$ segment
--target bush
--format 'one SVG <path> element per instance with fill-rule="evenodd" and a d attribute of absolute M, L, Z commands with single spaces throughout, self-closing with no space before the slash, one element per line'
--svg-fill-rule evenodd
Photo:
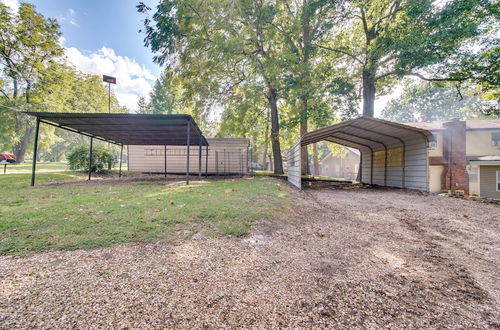
<path fill-rule="evenodd" d="M 98 173 L 107 173 L 113 166 L 116 162 L 115 156 L 108 150 L 102 147 L 94 146 L 92 154 L 92 166 L 91 171 Z M 89 148 L 86 146 L 79 146 L 72 150 L 68 157 L 69 166 L 71 170 L 83 170 L 88 171 L 89 161 Z"/>

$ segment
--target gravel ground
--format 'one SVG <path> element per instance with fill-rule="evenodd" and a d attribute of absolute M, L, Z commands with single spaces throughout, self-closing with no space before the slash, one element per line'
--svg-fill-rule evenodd
<path fill-rule="evenodd" d="M 251 236 L 243 238 L 209 236 L 201 233 L 175 244 L 126 244 L 110 248 L 87 251 L 54 251 L 26 257 L 0 257 L 0 328 L 150 328 L 173 327 L 181 328 L 224 327 L 269 328 L 284 327 L 323 328 L 332 327 L 379 328 L 500 328 L 500 221 L 500 207 L 476 202 L 387 189 L 365 189 L 337 190 L 322 188 L 290 193 L 299 205 L 294 210 L 269 222 L 256 223 Z"/>

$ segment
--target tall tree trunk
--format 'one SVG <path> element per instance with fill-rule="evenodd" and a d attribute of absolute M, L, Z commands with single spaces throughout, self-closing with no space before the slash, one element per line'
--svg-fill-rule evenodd
<path fill-rule="evenodd" d="M 375 82 L 376 82 L 375 78 L 375 74 L 374 70 L 364 68 L 362 73 L 363 93 L 363 116 L 374 118 L 374 106 L 376 90 Z"/>
<path fill-rule="evenodd" d="M 267 119 L 266 124 L 264 145 L 262 157 L 262 163 L 264 166 L 265 167 L 264 170 L 268 170 L 267 163 L 268 144 L 269 142 L 269 128 L 270 116 L 270 112 L 268 109 L 267 114 Z"/>
<path fill-rule="evenodd" d="M 19 163 L 24 163 L 26 151 L 28 146 L 29 140 L 32 134 L 34 127 L 30 125 L 30 126 L 26 127 L 24 134 L 20 140 L 14 147 L 14 153 L 16 157 L 16 161 Z"/>
<path fill-rule="evenodd" d="M 270 108 L 271 118 L 271 139 L 273 155 L 273 160 L 274 174 L 283 174 L 283 168 L 281 152 L 279 138 L 279 122 L 277 102 L 277 92 L 275 88 L 268 81 L 268 99 Z"/>
<path fill-rule="evenodd" d="M 308 9 L 307 11 L 308 5 L 307 1 L 304 1 L 303 4 L 301 21 L 302 29 L 302 53 L 303 73 L 302 78 L 308 87 L 309 77 L 309 69 L 307 66 L 309 60 L 310 38 L 310 19 Z M 307 90 L 306 90 L 300 101 L 300 135 L 301 137 L 308 132 L 308 100 L 309 94 Z M 310 172 L 307 146 L 301 147 L 301 174 L 304 175 L 310 174 Z"/>
<path fill-rule="evenodd" d="M 301 138 L 304 134 L 306 134 L 308 130 L 307 107 L 307 99 L 302 97 L 301 102 L 300 125 L 300 134 Z M 304 175 L 310 174 L 307 146 L 303 146 L 301 149 L 301 174 Z"/>
<path fill-rule="evenodd" d="M 319 170 L 319 161 L 317 145 L 315 142 L 313 145 L 313 159 L 314 171 L 314 175 L 320 175 Z"/>

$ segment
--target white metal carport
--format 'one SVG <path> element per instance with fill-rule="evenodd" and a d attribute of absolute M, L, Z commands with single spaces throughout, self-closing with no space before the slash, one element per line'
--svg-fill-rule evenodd
<path fill-rule="evenodd" d="M 433 135 L 429 131 L 389 121 L 367 117 L 361 117 L 343 122 L 311 132 L 305 134 L 288 152 L 288 157 L 290 161 L 288 173 L 288 180 L 297 187 L 301 188 L 300 148 L 310 144 L 325 141 L 359 149 L 361 153 L 361 181 L 365 183 L 384 186 L 414 189 L 428 191 L 429 184 L 428 157 L 428 140 Z"/>

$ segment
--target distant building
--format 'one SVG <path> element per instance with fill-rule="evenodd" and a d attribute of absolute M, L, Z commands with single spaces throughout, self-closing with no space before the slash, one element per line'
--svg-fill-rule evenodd
<path fill-rule="evenodd" d="M 430 192 L 439 192 L 451 190 L 462 190 L 467 194 L 500 199 L 500 120 L 469 120 L 465 121 L 454 120 L 447 122 L 417 123 L 405 124 L 428 130 L 433 134 L 434 138 L 429 144 L 429 162 L 430 172 L 429 188 Z"/>
<path fill-rule="evenodd" d="M 190 149 L 190 162 L 189 169 L 194 174 L 198 173 L 200 161 L 199 157 L 201 151 L 201 169 L 203 173 L 206 169 L 209 174 L 247 174 L 249 162 L 248 154 L 249 140 L 245 138 L 206 138 L 209 144 L 207 157 L 205 147 L 192 146 Z M 187 151 L 185 146 L 138 145 L 130 145 L 128 148 L 128 161 L 129 170 L 133 171 L 153 173 L 164 173 L 181 174 L 186 172 L 187 166 Z"/>
<path fill-rule="evenodd" d="M 347 180 L 355 180 L 358 172 L 360 157 L 360 153 L 357 149 L 346 147 L 347 151 L 348 151 L 346 155 L 335 155 L 330 152 L 321 160 L 319 162 L 319 175 L 328 177 L 337 178 L 343 178 Z"/>

